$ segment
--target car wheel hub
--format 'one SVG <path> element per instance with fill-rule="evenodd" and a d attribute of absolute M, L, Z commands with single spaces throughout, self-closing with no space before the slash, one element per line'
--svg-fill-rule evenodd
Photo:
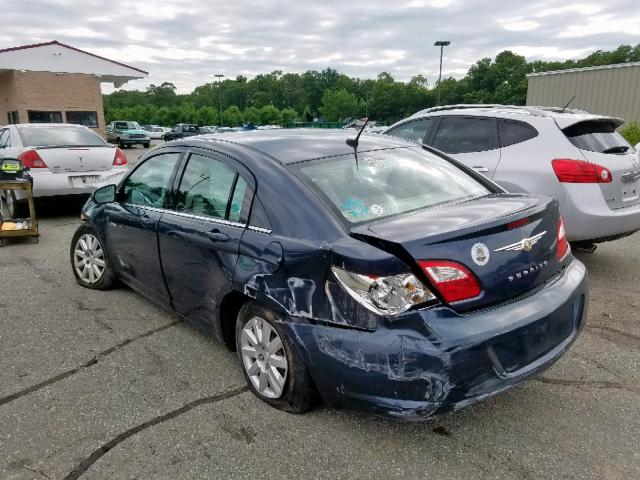
<path fill-rule="evenodd" d="M 93 284 L 99 281 L 102 277 L 106 266 L 104 256 L 104 252 L 98 239 L 93 234 L 85 234 L 80 237 L 77 242 L 74 251 L 74 267 L 79 277 L 86 283 Z"/>
<path fill-rule="evenodd" d="M 260 395 L 269 398 L 278 398 L 282 395 L 287 378 L 288 364 L 281 338 L 266 320 L 259 317 L 252 317 L 244 326 L 241 333 L 240 343 L 242 362 L 253 386 Z"/>

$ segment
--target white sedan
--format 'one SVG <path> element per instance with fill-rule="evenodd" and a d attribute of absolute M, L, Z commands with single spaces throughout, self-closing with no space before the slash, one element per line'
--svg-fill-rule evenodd
<path fill-rule="evenodd" d="M 79 195 L 87 195 L 99 186 L 108 183 L 117 183 L 128 169 L 126 155 L 118 148 L 108 144 L 104 139 L 87 127 L 69 124 L 42 124 L 17 124 L 0 127 L 0 158 L 18 158 L 33 177 L 33 189 L 34 197 L 45 197 Z M 22 217 L 27 214 L 25 191 L 5 191 L 0 193 L 4 198 L 12 218 Z"/>
<path fill-rule="evenodd" d="M 165 127 L 157 126 L 152 126 L 149 131 L 150 138 L 153 139 L 162 139 L 165 133 L 166 133 L 172 129 L 170 129 Z"/>

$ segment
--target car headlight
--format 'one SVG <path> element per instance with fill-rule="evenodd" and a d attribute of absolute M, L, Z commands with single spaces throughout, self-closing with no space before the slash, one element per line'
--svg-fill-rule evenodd
<path fill-rule="evenodd" d="M 334 266 L 332 271 L 338 281 L 347 293 L 367 309 L 379 315 L 396 315 L 406 311 L 412 307 L 436 299 L 434 295 L 411 273 L 389 276 L 364 275 L 347 271 Z"/>

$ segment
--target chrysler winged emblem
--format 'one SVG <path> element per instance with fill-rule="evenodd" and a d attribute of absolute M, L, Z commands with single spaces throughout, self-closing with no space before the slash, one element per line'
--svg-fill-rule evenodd
<path fill-rule="evenodd" d="M 494 250 L 495 252 L 504 251 L 522 251 L 527 252 L 532 251 L 533 246 L 548 232 L 544 231 L 531 237 L 523 239 L 515 243 L 508 245 L 502 247 Z"/>

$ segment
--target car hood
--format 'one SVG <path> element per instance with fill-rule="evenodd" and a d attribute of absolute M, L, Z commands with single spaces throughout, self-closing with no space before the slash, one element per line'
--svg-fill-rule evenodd
<path fill-rule="evenodd" d="M 120 132 L 128 134 L 147 134 L 148 136 L 149 132 L 148 131 L 141 129 L 128 129 L 126 130 L 120 130 Z"/>

